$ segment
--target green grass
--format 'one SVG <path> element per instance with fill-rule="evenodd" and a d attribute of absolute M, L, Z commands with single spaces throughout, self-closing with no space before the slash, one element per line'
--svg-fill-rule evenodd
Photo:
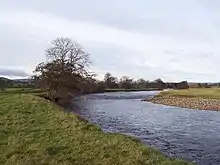
<path fill-rule="evenodd" d="M 39 89 L 27 88 L 6 88 L 4 91 L 0 91 L 0 94 L 16 94 L 23 93 L 24 95 L 24 93 L 39 94 L 43 93 L 44 91 Z"/>
<path fill-rule="evenodd" d="M 181 90 L 176 90 L 164 91 L 159 94 L 161 96 L 170 96 L 187 97 L 194 97 L 207 98 L 211 98 L 220 99 L 220 89 L 218 88 L 191 88 L 187 89 Z"/>
<path fill-rule="evenodd" d="M 145 146 L 137 140 L 123 135 L 103 133 L 99 128 L 91 124 L 72 113 L 63 112 L 63 109 L 44 99 L 30 94 L 12 94 L 9 92 L 11 94 L 0 93 L 0 164 L 15 165 L 30 165 L 34 164 L 41 165 L 67 165 L 71 164 L 78 165 L 90 164 L 99 165 L 157 165 L 179 165 L 188 164 L 180 160 L 167 158 L 163 154 Z"/>

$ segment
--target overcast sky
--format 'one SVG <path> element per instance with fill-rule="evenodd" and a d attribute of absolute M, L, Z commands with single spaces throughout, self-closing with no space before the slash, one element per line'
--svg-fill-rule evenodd
<path fill-rule="evenodd" d="M 15 77 L 25 77 L 31 74 L 37 63 L 45 60 L 44 50 L 50 46 L 50 41 L 58 37 L 69 37 L 78 42 L 91 54 L 92 64 L 91 69 L 98 74 L 101 79 L 107 71 L 118 77 L 125 75 L 135 78 L 143 77 L 148 80 L 152 80 L 160 77 L 165 81 L 179 81 L 183 80 L 194 81 L 220 81 L 220 1 L 216 0 L 143 0 L 54 0 L 1 0 L 0 3 L 0 76 Z"/>

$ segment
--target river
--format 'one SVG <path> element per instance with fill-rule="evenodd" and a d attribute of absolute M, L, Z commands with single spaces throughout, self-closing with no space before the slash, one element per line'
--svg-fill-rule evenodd
<path fill-rule="evenodd" d="M 200 165 L 216 165 L 220 164 L 220 112 L 199 110 L 193 110 L 181 108 L 158 105 L 146 102 L 142 102 L 141 99 L 155 95 L 158 91 L 147 91 L 143 92 L 120 92 L 96 94 L 92 94 L 73 99 L 72 104 L 69 108 L 76 113 L 101 127 L 103 131 L 110 132 L 117 132 L 138 138 L 144 143 L 161 151 L 169 157 L 177 157 L 194 162 Z"/>

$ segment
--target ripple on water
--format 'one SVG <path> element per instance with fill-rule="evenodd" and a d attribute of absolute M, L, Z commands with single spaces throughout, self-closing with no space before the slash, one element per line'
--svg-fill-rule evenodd
<path fill-rule="evenodd" d="M 73 101 L 75 108 L 75 112 L 92 122 L 98 124 L 104 131 L 113 132 L 118 132 L 136 137 L 143 142 L 160 150 L 169 156 L 184 158 L 196 162 L 197 164 L 206 165 L 211 164 L 216 165 L 220 164 L 220 112 L 198 110 L 194 110 L 151 104 L 153 103 L 141 102 L 140 100 L 146 97 L 150 97 L 156 93 L 151 91 L 152 92 L 123 92 L 113 93 L 95 94 L 84 96 Z"/>

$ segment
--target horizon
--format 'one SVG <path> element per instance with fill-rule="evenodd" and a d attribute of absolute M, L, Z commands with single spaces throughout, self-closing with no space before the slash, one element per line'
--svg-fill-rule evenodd
<path fill-rule="evenodd" d="M 80 1 L 72 0 L 57 1 L 47 0 L 31 1 L 26 0 L 16 1 L 9 0 L 0 2 L 0 16 L 1 36 L 0 41 L 1 45 L 0 76 L 14 78 L 22 78 L 30 76 L 36 65 L 45 60 L 45 49 L 49 47 L 52 40 L 58 37 L 69 37 L 82 45 L 91 55 L 92 65 L 90 70 L 98 74 L 98 79 L 102 79 L 107 71 L 117 77 L 128 76 L 134 79 L 143 78 L 146 80 L 153 80 L 160 78 L 166 82 L 182 81 L 195 82 L 220 82 L 220 75 L 218 75 L 220 56 L 219 40 L 220 34 L 219 28 L 220 24 L 218 17 L 220 13 L 218 9 L 220 2 L 215 0 L 209 1 L 202 1 L 193 0 L 179 1 L 169 0 L 165 2 L 161 0 L 156 2 L 140 0 L 134 1 L 128 0 L 105 2 L 100 0 L 88 1 L 84 0 Z M 77 8 L 71 9 L 76 4 Z"/>
<path fill-rule="evenodd" d="M 22 80 L 25 79 L 23 80 L 27 79 L 31 79 L 31 77 L 16 78 L 12 78 L 1 76 L 0 77 L 1 78 L 6 78 L 12 80 Z M 206 83 L 211 84 L 220 83 L 220 80 L 219 82 L 215 81 L 217 82 L 207 82 L 209 81 L 205 82 L 207 81 L 201 82 L 193 82 L 187 81 L 188 85 L 190 83 L 196 83 L 194 84 L 199 83 Z M 165 83 L 178 83 L 182 81 L 164 81 L 163 79 L 161 80 Z M 100 79 L 98 79 L 96 80 L 103 81 L 104 78 Z M 137 81 L 139 79 L 133 79 L 133 81 Z M 155 80 L 147 80 L 145 81 L 150 81 L 150 82 Z"/>

